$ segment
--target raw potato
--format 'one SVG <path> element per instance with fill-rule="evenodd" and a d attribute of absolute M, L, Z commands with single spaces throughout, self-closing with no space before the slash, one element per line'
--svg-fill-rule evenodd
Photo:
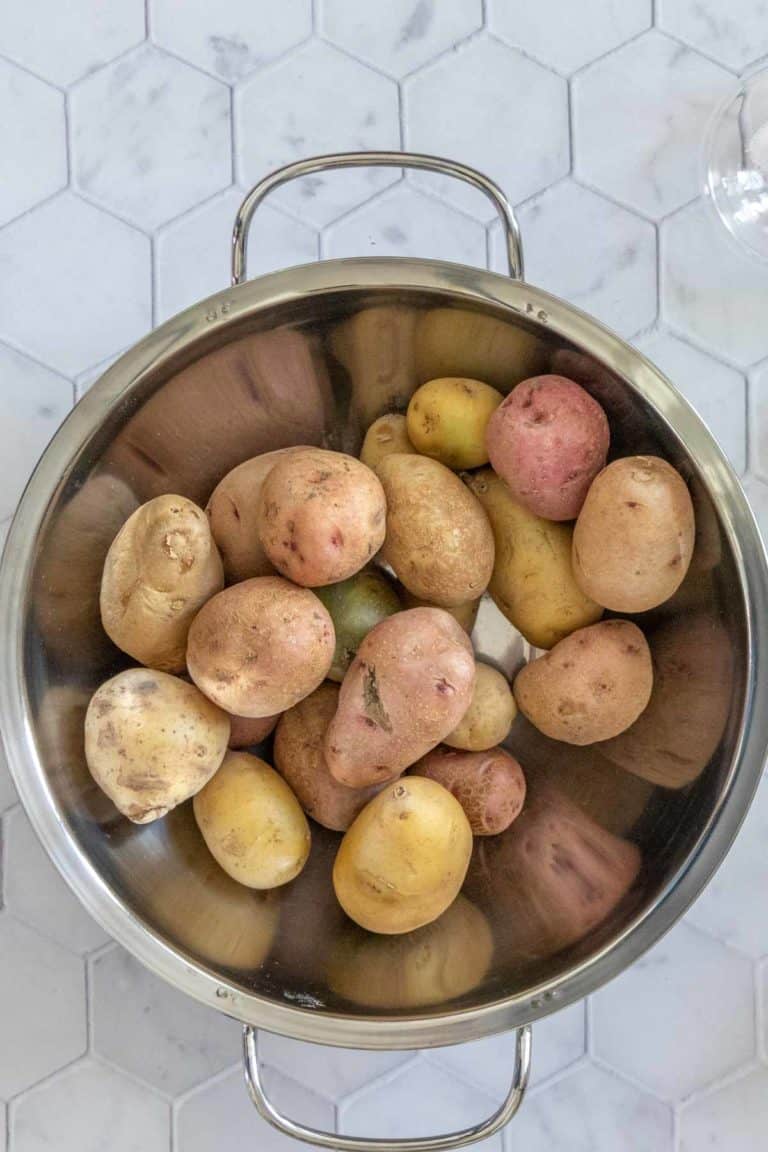
<path fill-rule="evenodd" d="M 460 803 L 469 821 L 473 834 L 477 836 L 497 835 L 510 826 L 522 810 L 526 792 L 526 780 L 519 762 L 501 747 L 479 752 L 470 752 L 438 747 L 416 763 L 411 770 L 411 774 L 432 779 L 448 790 Z"/>
<path fill-rule="evenodd" d="M 515 701 L 509 683 L 504 675 L 490 665 L 479 660 L 476 663 L 476 679 L 471 702 L 459 724 L 443 741 L 450 747 L 475 752 L 489 749 L 505 740 L 517 712 Z"/>
<path fill-rule="evenodd" d="M 494 470 L 508 485 L 514 497 L 534 515 L 557 521 L 576 519 L 592 480 L 605 465 L 610 439 L 608 422 L 602 407 L 579 384 L 562 376 L 544 375 L 523 382 L 514 389 L 489 419 L 486 439 L 489 457 Z"/>
<path fill-rule="evenodd" d="M 338 900 L 350 918 L 369 931 L 385 934 L 409 932 L 435 920 L 455 899 L 465 878 L 472 850 L 472 831 L 461 806 L 448 791 L 430 779 L 405 777 L 388 786 L 363 809 L 342 840 L 333 869 L 333 883 Z"/>
<path fill-rule="evenodd" d="M 446 1002 L 468 993 L 480 984 L 488 972 L 493 954 L 493 936 L 486 917 L 461 893 L 449 908 L 432 923 L 407 934 L 395 936 L 375 936 L 349 924 L 338 938 L 328 960 L 327 981 L 331 990 L 350 1002 L 368 1008 L 412 1010 Z"/>
<path fill-rule="evenodd" d="M 288 454 L 303 450 L 310 446 L 303 445 L 275 450 L 251 458 L 227 473 L 214 490 L 206 507 L 212 532 L 222 558 L 225 576 L 228 583 L 234 583 L 253 577 L 274 574 L 274 568 L 267 557 L 259 539 L 257 517 L 259 495 L 264 481 L 279 459 Z"/>
<path fill-rule="evenodd" d="M 447 612 L 432 608 L 415 608 L 393 615 L 373 629 L 363 642 L 341 686 L 338 709 L 326 732 L 325 753 L 330 772 L 340 782 L 356 789 L 393 778 L 427 752 L 455 728 L 470 703 L 474 684 L 475 665 L 470 641 L 458 623 Z"/>
<path fill-rule="evenodd" d="M 189 632 L 187 658 L 189 673 L 201 691 L 226 711 L 239 717 L 262 718 L 284 711 L 314 690 L 324 679 L 332 662 L 335 645 L 333 625 L 328 612 L 313 593 L 278 577 L 259 577 L 230 587 L 211 599 L 196 617 Z"/>
<path fill-rule="evenodd" d="M 488 590 L 499 609 L 510 622 L 534 647 L 548 649 L 575 630 L 598 621 L 604 610 L 583 592 L 576 581 L 572 565 L 572 526 L 538 518 L 515 500 L 506 484 L 489 468 L 465 477 L 466 482 L 485 510 L 492 526 L 496 546 L 494 567 Z"/>
<path fill-rule="evenodd" d="M 558 643 L 551 651 L 521 669 L 514 682 L 514 695 L 520 711 L 545 735 L 571 744 L 584 745 L 608 739 L 629 728 L 644 710 L 650 698 L 653 682 L 653 674 L 650 650 L 643 634 L 635 624 L 622 620 L 608 620 L 577 631 Z"/>
<path fill-rule="evenodd" d="M 311 841 L 309 826 L 296 797 L 281 776 L 263 760 L 244 752 L 228 752 L 216 775 L 193 799 L 194 816 L 210 852 L 227 874 L 246 887 L 262 890 L 278 887 L 290 881 L 300 873 L 308 857 Z"/>
<path fill-rule="evenodd" d="M 673 595 L 686 575 L 692 556 L 695 534 L 693 506 L 687 486 L 678 472 L 663 459 L 653 456 L 633 456 L 614 461 L 597 476 L 590 489 L 575 527 L 573 541 L 573 564 L 575 577 L 584 592 L 606 608 L 619 612 L 641 612 L 656 607 Z"/>
<path fill-rule="evenodd" d="M 92 776 L 118 809 L 134 823 L 145 824 L 157 819 L 198 792 L 213 777 L 225 754 L 230 731 L 229 718 L 192 685 L 165 673 L 134 667 L 118 674 L 98 688 L 91 699 L 85 718 L 85 757 Z"/>
<path fill-rule="evenodd" d="M 422 456 L 395 454 L 380 462 L 379 474 L 387 500 L 386 537 L 381 554 L 383 560 L 391 565 L 401 582 L 416 596 L 442 607 L 452 607 L 478 598 L 486 588 L 493 569 L 494 541 L 490 525 L 482 507 L 454 473 L 438 462 Z"/>
<path fill-rule="evenodd" d="M 262 486 L 259 498 L 258 522 L 260 539 L 268 558 L 283 575 L 304 587 L 316 587 L 346 579 L 361 569 L 381 547 L 386 529 L 386 504 L 381 484 L 374 473 L 354 457 L 321 449 L 309 449 L 288 456 L 276 463 Z"/>
<path fill-rule="evenodd" d="M 279 719 L 279 714 L 258 718 L 251 718 L 230 714 L 230 723 L 231 727 L 229 745 L 230 749 L 243 749 L 262 742 L 272 733 Z"/>
<path fill-rule="evenodd" d="M 408 406 L 407 419 L 407 434 L 417 452 L 435 459 L 450 468 L 457 469 L 475 468 L 488 463 L 488 452 L 486 448 L 486 430 L 490 418 L 503 400 L 502 394 L 482 381 L 463 377 L 444 377 L 428 381 L 415 391 Z"/>
<path fill-rule="evenodd" d="M 477 616 L 480 603 L 480 598 L 444 608 L 444 610 L 454 617 L 468 635 L 472 633 Z M 403 587 L 402 592 L 403 605 L 407 608 L 420 607 L 438 607 L 435 604 L 416 596 Z"/>
<path fill-rule="evenodd" d="M 543 366 L 545 344 L 538 334 L 522 326 L 515 320 L 503 319 L 463 307 L 442 307 L 428 310 L 420 315 L 415 339 L 416 363 L 414 377 L 420 380 L 459 375 L 482 379 L 505 394 L 512 385 L 540 371 Z"/>
<path fill-rule="evenodd" d="M 156 497 L 140 507 L 127 520 L 111 545 L 105 561 L 100 592 L 101 619 L 106 632 L 116 645 L 138 662 L 165 672 L 184 672 L 187 637 L 192 620 L 206 601 L 223 587 L 224 579 L 221 560 L 204 512 L 189 500 L 176 494 Z"/>
<path fill-rule="evenodd" d="M 360 460 L 376 473 L 382 459 L 391 454 L 413 454 L 415 450 L 408 436 L 406 415 L 388 414 L 380 417 L 371 424 L 366 433 L 360 453 Z"/>
<path fill-rule="evenodd" d="M 364 570 L 344 581 L 317 589 L 316 594 L 328 610 L 333 622 L 336 639 L 334 659 L 328 674 L 331 680 L 341 682 L 362 640 L 375 625 L 402 608 L 399 596 L 386 576 L 377 570 Z"/>

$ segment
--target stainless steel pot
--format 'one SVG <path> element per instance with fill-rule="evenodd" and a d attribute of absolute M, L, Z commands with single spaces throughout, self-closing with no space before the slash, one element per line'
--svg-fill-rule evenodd
<path fill-rule="evenodd" d="M 189 309 L 147 336 L 102 376 L 55 435 L 27 487 L 9 535 L 0 576 L 1 703 L 7 755 L 24 806 L 56 866 L 96 919 L 141 961 L 181 990 L 243 1022 L 247 1082 L 259 1112 L 289 1135 L 340 1149 L 449 1149 L 489 1135 L 514 1115 L 524 1092 L 529 1063 L 531 1022 L 588 994 L 623 970 L 679 918 L 721 862 L 747 810 L 761 771 L 768 735 L 765 673 L 768 584 L 762 543 L 741 488 L 706 428 L 666 379 L 640 354 L 589 317 L 522 280 L 522 251 L 513 212 L 495 184 L 461 165 L 424 156 L 368 153 L 312 159 L 276 172 L 249 193 L 235 222 L 232 287 Z M 673 601 L 641 619 L 655 649 L 658 688 L 645 727 L 617 747 L 576 750 L 549 742 L 518 721 L 510 739 L 528 769 L 532 804 L 510 832 L 478 847 L 459 914 L 396 942 L 355 935 L 333 902 L 327 877 L 337 838 L 318 829 L 308 869 L 295 883 L 266 897 L 238 887 L 215 867 L 185 810 L 143 828 L 118 818 L 83 767 L 82 720 L 90 692 L 125 663 L 99 629 L 97 605 L 101 563 L 115 532 L 139 501 L 173 490 L 203 502 L 224 472 L 251 455 L 287 444 L 311 442 L 356 452 L 366 426 L 380 413 L 402 405 L 420 381 L 440 374 L 476 376 L 503 389 L 543 369 L 562 372 L 582 382 L 604 405 L 611 421 L 614 455 L 657 451 L 687 477 L 697 508 L 698 538 L 692 570 Z M 252 213 L 271 189 L 298 175 L 363 164 L 431 169 L 467 180 L 493 200 L 505 230 L 511 279 L 452 263 L 387 258 L 331 261 L 245 281 L 246 238 Z M 437 1046 L 517 1028 L 517 1057 L 508 1098 L 495 1115 L 467 1131 L 426 1139 L 377 1141 L 314 1132 L 280 1115 L 266 1098 L 259 1078 L 255 1026 L 305 1040 L 378 1049 Z M 474 637 L 478 650 L 512 671 L 530 652 L 491 604 L 483 602 Z"/>

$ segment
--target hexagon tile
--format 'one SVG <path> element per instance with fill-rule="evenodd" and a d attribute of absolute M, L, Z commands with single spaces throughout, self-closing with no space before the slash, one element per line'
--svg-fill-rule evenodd
<path fill-rule="evenodd" d="M 507 0 L 488 0 L 490 29 L 502 39 L 565 74 L 570 73 L 631 39 L 650 26 L 652 21 L 651 0 L 582 0 L 576 5 L 563 5 L 561 0 L 540 0 L 534 5 L 514 4 Z"/>
<path fill-rule="evenodd" d="M 659 26 L 681 40 L 735 70 L 742 70 L 768 53 L 768 15 L 764 0 L 710 0 L 657 0 L 657 15 Z"/>
<path fill-rule="evenodd" d="M 0 107 L 14 112 L 0 117 L 0 151 L 4 158 L 3 178 L 0 182 L 0 226 L 41 200 L 51 195 L 67 183 L 67 160 L 63 95 L 51 87 L 11 64 L 0 60 Z"/>

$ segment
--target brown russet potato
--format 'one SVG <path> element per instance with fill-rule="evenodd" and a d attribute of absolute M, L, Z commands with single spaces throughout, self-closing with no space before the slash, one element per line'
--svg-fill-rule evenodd
<path fill-rule="evenodd" d="M 406 415 L 392 413 L 381 416 L 371 424 L 366 433 L 360 453 L 360 460 L 376 473 L 382 459 L 391 454 L 411 454 L 416 451 L 408 436 Z"/>
<path fill-rule="evenodd" d="M 426 753 L 455 728 L 470 703 L 475 677 L 475 665 L 469 638 L 449 613 L 433 608 L 415 608 L 395 614 L 376 626 L 362 642 L 341 686 L 337 711 L 328 728 L 325 740 L 325 756 L 332 775 L 341 783 L 357 788 L 390 780 Z"/>
<path fill-rule="evenodd" d="M 615 460 L 596 477 L 590 488 L 575 526 L 573 540 L 573 568 L 576 579 L 585 594 L 606 608 L 623 613 L 642 612 L 660 605 L 674 594 L 685 577 L 692 557 L 695 535 L 695 523 L 692 501 L 684 480 L 670 464 L 657 456 L 633 456 Z"/>
<path fill-rule="evenodd" d="M 488 463 L 488 452 L 486 446 L 486 431 L 489 420 L 503 400 L 502 394 L 483 381 L 465 377 L 444 377 L 430 380 L 419 387 L 411 398 L 407 413 L 407 428 L 409 439 L 418 453 L 435 459 L 450 468 L 458 470 L 478 467 Z"/>
<path fill-rule="evenodd" d="M 474 752 L 491 749 L 505 740 L 518 710 L 509 683 L 505 676 L 490 664 L 477 660 L 475 683 L 470 705 L 458 725 L 444 740 L 449 747 Z"/>
<path fill-rule="evenodd" d="M 416 763 L 410 770 L 410 775 L 422 776 L 434 780 L 448 790 L 460 803 L 469 821 L 473 834 L 477 836 L 496 835 L 509 827 L 522 811 L 526 790 L 525 776 L 518 760 L 504 749 L 499 747 L 477 752 L 463 751 L 439 746 Z"/>
<path fill-rule="evenodd" d="M 251 718 L 230 714 L 230 732 L 229 747 L 236 750 L 247 748 L 253 745 L 259 744 L 267 738 L 275 728 L 279 718 L 279 714 L 258 718 Z"/>
<path fill-rule="evenodd" d="M 514 680 L 514 694 L 519 709 L 535 727 L 549 737 L 579 746 L 610 739 L 631 726 L 649 703 L 653 682 L 653 672 L 650 650 L 642 632 L 634 623 L 624 620 L 607 620 L 575 632 L 561 641 L 550 651 L 522 668 Z"/>
<path fill-rule="evenodd" d="M 211 599 L 193 621 L 188 637 L 187 662 L 190 675 L 195 683 L 210 699 L 231 714 L 252 719 L 267 717 L 286 710 L 315 689 L 325 677 L 333 659 L 335 639 L 331 618 L 314 593 L 278 577 L 258 577 L 229 587 Z"/>

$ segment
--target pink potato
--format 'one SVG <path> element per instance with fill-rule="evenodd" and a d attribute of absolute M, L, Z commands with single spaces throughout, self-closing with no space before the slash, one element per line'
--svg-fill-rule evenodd
<path fill-rule="evenodd" d="M 486 445 L 492 467 L 507 484 L 515 497 L 530 511 L 543 518 L 559 521 L 576 519 L 592 480 L 605 465 L 610 439 L 608 421 L 600 404 L 575 381 L 556 375 L 543 375 L 521 382 L 507 397 L 491 416 L 486 430 Z"/>
<path fill-rule="evenodd" d="M 229 748 L 236 750 L 245 749 L 263 741 L 272 733 L 280 717 L 280 713 L 259 718 L 252 718 L 235 715 L 230 715 L 230 731 Z"/>
<path fill-rule="evenodd" d="M 430 778 L 445 787 L 460 803 L 468 819 L 474 835 L 485 836 L 498 834 L 510 826 L 522 810 L 526 792 L 526 783 L 522 768 L 517 760 L 501 747 L 475 752 L 438 747 L 417 762 L 411 770 L 411 774 Z"/>
<path fill-rule="evenodd" d="M 363 640 L 341 686 L 338 709 L 326 732 L 325 756 L 333 777 L 345 785 L 358 788 L 392 779 L 434 747 L 456 727 L 471 702 L 475 676 L 475 665 L 471 644 L 464 630 L 448 612 L 435 608 L 415 608 L 395 614 L 374 627 Z"/>

